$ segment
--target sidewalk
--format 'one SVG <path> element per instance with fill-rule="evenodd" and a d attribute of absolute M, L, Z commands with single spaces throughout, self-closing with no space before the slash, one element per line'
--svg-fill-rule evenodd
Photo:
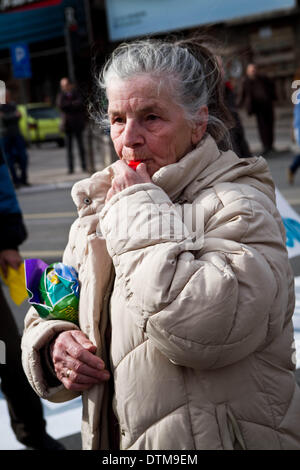
<path fill-rule="evenodd" d="M 74 163 L 75 172 L 68 175 L 66 159 L 66 148 L 57 148 L 56 143 L 48 143 L 42 144 L 38 147 L 33 145 L 28 149 L 29 159 L 29 167 L 28 171 L 29 177 L 29 182 L 31 186 L 18 189 L 16 193 L 28 193 L 52 190 L 60 188 L 71 188 L 75 182 L 90 176 L 90 174 L 101 170 L 113 162 L 116 157 L 108 136 L 101 134 L 98 136 L 93 137 L 94 172 L 83 172 L 79 166 L 78 149 L 74 144 Z M 85 135 L 85 148 L 88 149 L 87 138 Z M 87 162 L 89 162 L 88 155 L 88 151 L 86 151 Z"/>
<path fill-rule="evenodd" d="M 75 173 L 71 175 L 67 174 L 66 159 L 66 148 L 59 149 L 53 144 L 44 144 L 39 147 L 32 146 L 28 151 L 30 156 L 29 175 L 29 181 L 32 186 L 28 188 L 20 188 L 17 193 L 37 192 L 61 188 L 72 187 L 75 182 L 88 177 L 89 173 L 82 172 L 77 168 L 75 162 Z M 277 152 L 288 152 L 293 151 L 293 144 L 291 140 L 292 116 L 292 108 L 277 108 L 275 111 L 276 118 L 275 125 L 275 148 Z M 109 137 L 99 132 L 93 139 L 94 161 L 95 171 L 99 171 L 114 161 L 116 157 L 112 148 Z M 253 155 L 259 155 L 262 149 L 257 129 L 256 121 L 254 116 L 249 116 L 241 109 L 240 114 L 248 141 Z M 77 150 L 75 146 L 75 161 L 78 165 Z"/>

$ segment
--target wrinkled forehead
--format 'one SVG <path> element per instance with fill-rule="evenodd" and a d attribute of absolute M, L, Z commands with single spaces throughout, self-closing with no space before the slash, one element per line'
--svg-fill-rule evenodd
<path fill-rule="evenodd" d="M 170 87 L 166 86 L 166 82 L 156 79 L 148 75 L 141 75 L 126 80 L 115 77 L 109 81 L 109 84 L 107 88 L 108 108 L 109 113 L 113 112 L 115 107 L 123 107 L 127 105 L 136 109 L 161 105 L 163 106 L 164 103 L 173 101 L 170 91 Z"/>
<path fill-rule="evenodd" d="M 151 112 L 156 112 L 165 113 L 168 107 L 172 106 L 173 100 L 167 87 L 159 83 L 151 77 L 147 76 L 140 76 L 127 80 L 115 79 L 111 81 L 107 90 L 108 104 L 108 113 L 110 117 L 122 113 L 128 113 L 141 114 Z"/>

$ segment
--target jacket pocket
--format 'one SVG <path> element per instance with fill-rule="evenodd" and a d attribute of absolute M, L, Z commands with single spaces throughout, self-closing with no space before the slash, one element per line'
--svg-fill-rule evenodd
<path fill-rule="evenodd" d="M 238 423 L 229 407 L 224 403 L 216 406 L 216 416 L 219 429 L 220 433 L 221 442 L 224 450 L 246 450 L 246 448 Z"/>

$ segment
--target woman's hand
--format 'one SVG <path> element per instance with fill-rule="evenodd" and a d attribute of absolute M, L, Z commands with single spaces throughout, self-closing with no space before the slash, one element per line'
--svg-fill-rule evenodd
<path fill-rule="evenodd" d="M 94 385 L 108 380 L 110 376 L 109 372 L 105 369 L 105 365 L 103 361 L 95 355 L 96 347 L 86 336 L 82 331 L 73 330 L 60 333 L 50 345 L 50 352 L 54 366 L 55 372 L 58 378 L 68 390 L 79 391 L 83 391 L 89 389 Z"/>
<path fill-rule="evenodd" d="M 13 249 L 8 249 L 6 250 L 2 250 L 0 253 L 0 266 L 2 269 L 5 277 L 7 277 L 8 267 L 10 266 L 17 271 L 19 267 L 22 262 L 22 258 L 17 250 Z"/>
<path fill-rule="evenodd" d="M 137 167 L 135 171 L 128 166 L 124 161 L 120 160 L 112 165 L 114 175 L 111 186 L 107 194 L 106 201 L 107 203 L 111 197 L 126 188 L 135 184 L 147 183 L 152 181 L 147 171 L 145 163 L 140 163 Z"/>

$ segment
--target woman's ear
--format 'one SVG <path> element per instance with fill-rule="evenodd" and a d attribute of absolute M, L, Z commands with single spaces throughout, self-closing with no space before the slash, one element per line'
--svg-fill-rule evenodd
<path fill-rule="evenodd" d="M 207 128 L 208 116 L 208 107 L 204 105 L 199 109 L 197 122 L 194 124 L 194 128 L 192 130 L 192 141 L 193 145 L 197 145 L 200 141 L 205 133 Z"/>

